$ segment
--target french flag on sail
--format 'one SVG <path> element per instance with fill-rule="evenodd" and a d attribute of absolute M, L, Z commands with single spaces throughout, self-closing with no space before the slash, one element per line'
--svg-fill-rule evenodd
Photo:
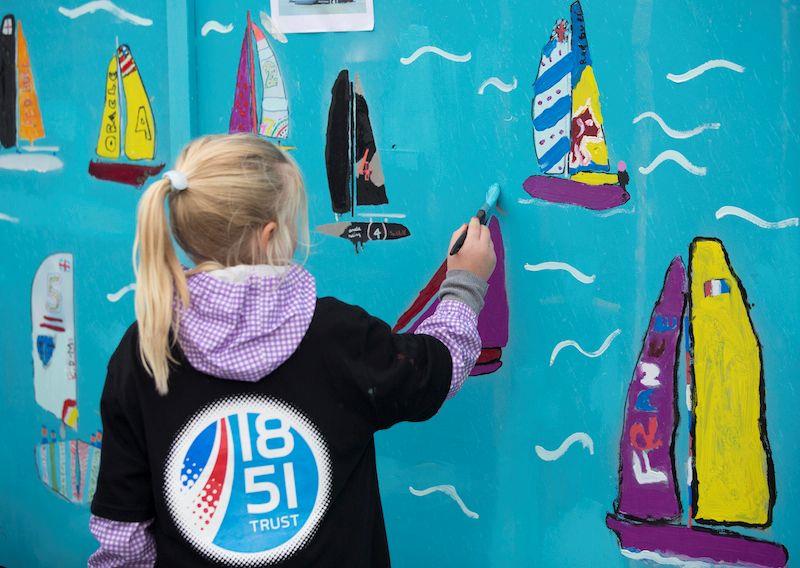
<path fill-rule="evenodd" d="M 705 297 L 712 297 L 730 293 L 730 287 L 726 279 L 712 279 L 704 283 L 704 293 Z"/>

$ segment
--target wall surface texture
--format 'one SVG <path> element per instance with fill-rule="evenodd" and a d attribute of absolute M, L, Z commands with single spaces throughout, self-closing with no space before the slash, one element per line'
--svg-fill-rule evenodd
<path fill-rule="evenodd" d="M 672 2 L 583 0 L 583 10 L 603 115 L 588 91 L 589 115 L 566 111 L 568 129 L 587 128 L 589 154 L 604 134 L 612 173 L 621 159 L 627 164 L 629 202 L 597 210 L 539 200 L 522 189 L 525 179 L 539 174 L 530 112 L 542 51 L 558 18 L 570 19 L 570 4 L 565 0 L 376 1 L 374 31 L 289 35 L 287 44 L 268 36 L 282 73 L 291 116 L 287 144 L 306 176 L 311 228 L 334 221 L 324 151 L 331 89 L 342 68 L 359 77 L 369 110 L 390 204 L 360 210 L 405 225 L 410 238 L 368 241 L 358 250 L 347 240 L 314 232 L 309 266 L 321 295 L 336 295 L 394 323 L 438 269 L 451 231 L 475 211 L 491 182 L 503 185 L 499 219 L 504 244 L 509 336 L 499 370 L 471 379 L 430 423 L 401 425 L 377 436 L 381 488 L 394 566 L 606 566 L 631 564 L 605 520 L 618 498 L 621 449 L 623 470 L 632 450 L 640 486 L 662 483 L 655 459 L 672 459 L 683 514 L 675 523 L 684 525 L 697 496 L 686 478 L 692 416 L 696 417 L 696 450 L 717 458 L 719 471 L 735 470 L 745 459 L 729 449 L 733 428 L 723 414 L 764 405 L 773 476 L 768 476 L 762 445 L 755 449 L 755 477 L 766 479 L 764 495 L 777 495 L 769 527 L 733 530 L 798 551 L 800 465 L 793 432 L 800 431 L 797 342 L 800 338 L 800 201 L 797 169 L 800 5 L 796 0 Z M 0 429 L 6 453 L 0 475 L 0 564 L 11 567 L 80 566 L 96 545 L 88 530 L 88 495 L 54 490 L 73 463 L 88 486 L 101 426 L 98 405 L 108 359 L 133 317 L 133 294 L 111 295 L 133 281 L 130 255 L 140 189 L 89 175 L 90 160 L 114 162 L 96 154 L 110 62 L 117 44 L 129 46 L 153 112 L 143 123 L 155 140 L 154 158 L 116 160 L 131 165 L 170 164 L 183 143 L 199 134 L 227 132 L 248 9 L 258 25 L 265 0 L 117 1 L 129 14 L 101 11 L 75 16 L 73 0 L 8 0 L 0 10 L 23 24 L 45 136 L 33 145 L 59 147 L 35 153 L 13 147 L 1 150 L 0 185 L 0 306 Z M 679 255 L 693 277 L 686 325 L 677 312 L 672 339 L 686 326 L 694 337 L 695 371 L 694 396 L 686 404 L 686 332 L 679 338 L 675 385 L 647 376 L 648 339 L 670 330 L 649 322 L 669 265 Z M 36 400 L 47 380 L 34 388 L 34 366 L 42 373 L 49 348 L 40 325 L 71 277 L 74 290 L 74 339 L 67 354 L 56 329 L 54 356 L 64 356 L 75 377 L 77 410 L 50 412 Z M 630 381 L 663 385 L 679 417 L 671 455 L 669 432 L 652 437 L 647 400 L 626 398 Z M 696 237 L 719 238 L 730 263 L 703 265 L 704 240 L 690 259 L 690 246 Z M 740 304 L 723 313 L 703 311 L 702 302 L 720 297 Z M 400 61 L 427 44 L 457 56 L 455 61 L 429 52 L 407 64 Z M 56 257 L 41 273 L 44 290 L 30 300 L 37 269 L 52 254 Z M 452 485 L 464 507 L 441 490 L 420 497 L 410 491 Z M 209 19 L 234 26 L 230 33 L 200 32 Z M 680 75 L 715 59 L 725 60 L 693 78 Z M 759 482 L 733 479 L 740 492 L 756 491 Z M 698 457 L 693 477 L 708 475 Z M 48 172 L 18 171 L 29 162 Z"/>

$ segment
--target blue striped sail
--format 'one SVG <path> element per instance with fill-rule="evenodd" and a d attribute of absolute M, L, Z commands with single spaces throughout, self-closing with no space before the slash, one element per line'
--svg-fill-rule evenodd
<path fill-rule="evenodd" d="M 543 173 L 561 175 L 567 173 L 568 159 L 570 148 L 570 131 L 572 104 L 571 100 L 573 59 L 571 52 L 570 35 L 565 21 L 561 20 L 556 25 L 550 39 L 543 49 L 537 78 L 534 84 L 534 97 L 532 103 L 532 113 L 535 149 L 540 169 Z"/>

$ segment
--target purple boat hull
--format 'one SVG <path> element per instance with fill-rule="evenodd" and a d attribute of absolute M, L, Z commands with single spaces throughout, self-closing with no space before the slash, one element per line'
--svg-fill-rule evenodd
<path fill-rule="evenodd" d="M 620 185 L 613 184 L 592 185 L 564 178 L 539 175 L 535 175 L 527 178 L 523 183 L 524 190 L 533 197 L 552 203 L 581 206 L 587 209 L 600 211 L 614 208 L 622 205 L 630 199 L 629 193 Z"/>
<path fill-rule="evenodd" d="M 621 549 L 633 551 L 647 551 L 679 559 L 773 568 L 780 568 L 786 566 L 788 559 L 788 551 L 783 545 L 746 537 L 733 532 L 666 524 L 633 522 L 610 514 L 606 518 L 606 525 L 617 534 Z"/>

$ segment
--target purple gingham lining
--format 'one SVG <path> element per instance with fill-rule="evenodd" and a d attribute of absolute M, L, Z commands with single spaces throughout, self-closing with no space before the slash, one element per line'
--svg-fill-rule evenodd
<path fill-rule="evenodd" d="M 156 556 L 155 540 L 149 528 L 153 521 L 139 522 L 128 522 L 114 521 L 93 516 L 90 520 L 90 530 L 97 540 L 101 543 L 101 547 L 89 557 L 87 565 L 90 568 L 113 568 L 117 567 L 140 568 L 151 567 L 155 564 Z"/>
<path fill-rule="evenodd" d="M 259 380 L 270 373 L 292 355 L 305 334 L 313 316 L 316 304 L 316 288 L 313 276 L 299 265 L 293 265 L 282 275 L 268 277 L 252 274 L 244 282 L 226 282 L 207 273 L 199 273 L 189 277 L 190 306 L 181 312 L 178 341 L 188 360 L 194 368 L 216 377 L 249 381 Z"/>
<path fill-rule="evenodd" d="M 481 348 L 481 339 L 477 327 L 478 315 L 463 302 L 451 299 L 441 301 L 432 316 L 421 323 L 414 333 L 430 335 L 442 342 L 448 349 L 452 358 L 452 377 L 447 399 L 453 397 L 460 389 L 475 365 L 480 354 Z"/>

